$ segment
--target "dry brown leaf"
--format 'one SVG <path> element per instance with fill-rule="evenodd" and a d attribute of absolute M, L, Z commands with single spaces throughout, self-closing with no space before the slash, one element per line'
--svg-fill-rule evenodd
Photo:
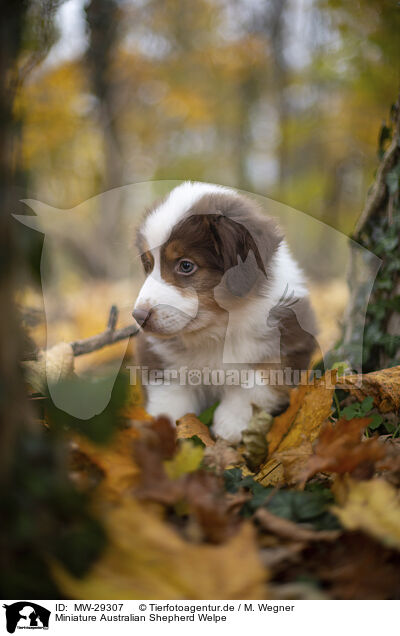
<path fill-rule="evenodd" d="M 264 485 L 276 485 L 285 483 L 285 474 L 280 456 L 288 451 L 293 451 L 290 462 L 292 475 L 295 471 L 295 462 L 296 454 L 295 449 L 299 449 L 298 455 L 299 463 L 299 471 L 304 465 L 304 442 L 312 443 L 317 437 L 323 424 L 330 414 L 336 375 L 336 371 L 328 371 L 325 376 L 310 386 L 300 387 L 293 398 L 289 409 L 275 420 L 267 436 L 267 440 L 269 444 L 269 453 L 268 457 L 255 478 Z"/>
<path fill-rule="evenodd" d="M 385 455 L 384 445 L 374 438 L 363 441 L 361 439 L 363 430 L 365 430 L 371 421 L 371 418 L 355 418 L 351 420 L 342 419 L 335 423 L 327 422 L 323 427 L 316 445 L 314 454 L 308 460 L 299 478 L 304 483 L 312 476 L 319 472 L 344 473 L 352 473 L 357 470 L 360 476 L 370 477 L 374 470 L 375 463 Z"/>
<path fill-rule="evenodd" d="M 193 437 L 195 435 L 207 446 L 212 446 L 216 443 L 211 437 L 208 427 L 199 420 L 194 413 L 190 413 L 177 420 L 177 435 L 178 439 L 185 439 Z"/>
<path fill-rule="evenodd" d="M 265 508 L 259 508 L 255 514 L 255 517 L 259 522 L 263 529 L 271 533 L 279 536 L 287 540 L 303 542 L 316 541 L 332 541 L 337 539 L 341 532 L 334 530 L 317 531 L 306 528 L 287 519 L 277 516 L 273 514 Z"/>
<path fill-rule="evenodd" d="M 400 410 L 400 365 L 395 367 L 384 369 L 366 374 L 346 376 L 340 377 L 337 382 L 342 389 L 349 390 L 359 401 L 363 401 L 367 396 L 373 396 L 374 403 L 380 412 L 386 413 Z"/>
<path fill-rule="evenodd" d="M 276 459 L 280 461 L 282 466 L 285 484 L 291 485 L 299 483 L 301 475 L 302 475 L 304 470 L 313 454 L 313 445 L 308 439 L 304 439 L 298 446 L 276 454 Z"/>
<path fill-rule="evenodd" d="M 400 554 L 393 550 L 387 549 L 378 542 L 361 532 L 344 532 L 338 541 L 330 542 L 313 542 L 302 552 L 303 562 L 300 566 L 295 564 L 291 569 L 289 576 L 291 580 L 296 579 L 299 574 L 308 576 L 321 581 L 328 598 L 352 600 L 369 599 L 398 599 L 400 592 L 400 579 L 399 575 L 400 561 Z"/>
<path fill-rule="evenodd" d="M 109 511 L 104 520 L 111 543 L 104 554 L 95 564 L 88 575 L 81 579 L 74 578 L 58 565 L 53 565 L 54 576 L 64 596 L 79 599 L 219 599 L 249 599 L 266 598 L 265 580 L 266 571 L 260 562 L 254 529 L 248 522 L 243 523 L 239 531 L 228 541 L 221 545 L 198 545 L 188 543 L 152 511 L 146 509 L 134 500 L 124 499 L 119 506 Z"/>
<path fill-rule="evenodd" d="M 225 469 L 233 465 L 240 464 L 243 460 L 239 452 L 230 446 L 226 441 L 221 438 L 218 438 L 214 446 L 206 448 L 204 452 L 204 464 L 215 471 L 218 474 L 222 474 Z"/>
<path fill-rule="evenodd" d="M 221 543 L 231 536 L 237 531 L 240 521 L 238 514 L 240 508 L 248 498 L 248 494 L 240 493 L 233 495 L 226 494 L 223 485 L 223 480 L 212 473 L 203 471 L 188 475 L 184 479 L 184 494 L 189 511 L 194 515 L 201 533 L 197 538 L 215 543 Z"/>

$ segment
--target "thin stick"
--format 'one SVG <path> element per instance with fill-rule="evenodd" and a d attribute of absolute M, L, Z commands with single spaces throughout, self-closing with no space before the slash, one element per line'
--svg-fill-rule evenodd
<path fill-rule="evenodd" d="M 107 325 L 107 329 L 103 332 L 87 339 L 79 340 L 70 343 L 75 357 L 95 351 L 135 335 L 139 332 L 140 328 L 136 323 L 117 330 L 115 328 L 118 318 L 118 309 L 114 304 L 110 309 L 108 321 Z"/>
<path fill-rule="evenodd" d="M 115 329 L 118 318 L 118 311 L 117 307 L 113 305 L 110 310 L 106 330 L 99 334 L 85 339 L 74 341 L 70 343 L 75 357 L 90 353 L 130 337 L 137 335 L 141 328 L 135 323 L 119 329 Z M 24 358 L 24 361 L 36 360 L 38 356 L 29 355 Z"/>
<path fill-rule="evenodd" d="M 117 330 L 107 330 L 95 336 L 86 339 L 74 341 L 75 342 L 70 343 L 73 350 L 74 356 L 78 356 L 93 352 L 107 346 L 135 335 L 139 332 L 140 328 L 137 324 L 133 324 Z"/>

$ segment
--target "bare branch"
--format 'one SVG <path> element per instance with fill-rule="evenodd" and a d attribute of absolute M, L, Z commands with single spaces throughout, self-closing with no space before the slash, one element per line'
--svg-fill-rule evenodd
<path fill-rule="evenodd" d="M 118 318 L 118 309 L 114 304 L 110 309 L 107 326 L 106 330 L 101 333 L 85 339 L 74 341 L 70 343 L 75 357 L 93 352 L 102 348 L 136 335 L 140 332 L 140 327 L 136 322 L 120 329 L 115 329 Z M 24 357 L 24 361 L 35 360 L 38 358 L 36 352 L 33 354 L 28 354 L 28 356 Z"/>
<path fill-rule="evenodd" d="M 136 323 L 117 330 L 113 329 L 107 329 L 103 332 L 90 338 L 75 341 L 70 343 L 73 350 L 74 356 L 80 356 L 100 349 L 135 335 L 139 332 L 140 328 Z"/>

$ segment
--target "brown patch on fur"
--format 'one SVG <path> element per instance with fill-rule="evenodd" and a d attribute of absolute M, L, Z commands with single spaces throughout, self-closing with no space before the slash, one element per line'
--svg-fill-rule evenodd
<path fill-rule="evenodd" d="M 145 273 L 148 274 L 153 270 L 154 264 L 154 259 L 153 255 L 150 250 L 144 251 L 146 252 L 141 253 L 141 259 Z"/>
<path fill-rule="evenodd" d="M 209 194 L 202 197 L 174 227 L 168 240 L 161 250 L 161 275 L 164 280 L 184 290 L 188 287 L 194 288 L 207 299 L 210 306 L 218 307 L 212 295 L 206 293 L 217 287 L 225 273 L 230 272 L 225 282 L 233 296 L 244 297 L 260 277 L 260 273 L 266 276 L 269 263 L 282 238 L 273 222 L 257 213 L 255 206 L 250 200 L 243 197 L 223 194 Z M 174 271 L 179 258 L 189 258 L 197 264 L 198 270 L 190 275 L 184 276 Z"/>
<path fill-rule="evenodd" d="M 240 195 L 231 195 L 223 193 L 211 193 L 204 196 L 191 207 L 190 215 L 200 215 L 204 216 L 213 215 L 221 217 L 234 222 L 245 228 L 250 236 L 246 238 L 247 244 L 254 241 L 257 247 L 264 268 L 266 268 L 276 250 L 283 239 L 283 235 L 274 220 L 262 214 L 257 205 L 251 198 Z M 242 230 L 242 239 L 244 238 L 244 234 Z M 234 264 L 237 265 L 237 259 Z"/>
<path fill-rule="evenodd" d="M 179 240 L 172 240 L 167 244 L 165 248 L 164 253 L 166 259 L 171 262 L 175 262 L 186 254 L 185 243 Z"/>

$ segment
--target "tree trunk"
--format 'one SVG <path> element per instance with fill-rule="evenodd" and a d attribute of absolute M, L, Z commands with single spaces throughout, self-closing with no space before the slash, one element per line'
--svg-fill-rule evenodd
<path fill-rule="evenodd" d="M 385 151 L 381 147 L 381 160 L 377 170 L 374 184 L 371 188 L 363 211 L 358 221 L 352 239 L 382 259 L 382 264 L 375 281 L 368 307 L 365 324 L 363 354 L 363 371 L 372 371 L 379 367 L 386 367 L 400 364 L 400 216 L 399 193 L 400 165 L 400 95 L 397 102 L 391 109 L 391 127 L 384 126 L 381 135 L 381 146 L 389 136 L 390 142 Z M 360 335 L 357 314 L 359 303 L 360 285 L 357 252 L 356 246 L 352 246 L 351 265 L 349 274 L 350 300 L 343 331 L 343 340 L 339 349 L 352 363 L 351 356 L 352 346 Z"/>
<path fill-rule="evenodd" d="M 15 173 L 13 166 L 19 134 L 19 126 L 13 115 L 13 104 L 17 82 L 16 64 L 19 53 L 23 26 L 29 3 L 23 0 L 16 0 L 13 2 L 3 3 L 3 13 L 0 25 L 0 262 L 0 338 L 1 342 L 0 351 L 0 480 L 4 483 L 7 477 L 9 465 L 13 454 L 14 442 L 19 430 L 31 421 L 31 414 L 19 362 L 22 357 L 22 336 L 19 328 L 14 300 L 14 290 L 19 262 L 14 233 L 15 222 L 11 215 L 14 201 Z"/>

